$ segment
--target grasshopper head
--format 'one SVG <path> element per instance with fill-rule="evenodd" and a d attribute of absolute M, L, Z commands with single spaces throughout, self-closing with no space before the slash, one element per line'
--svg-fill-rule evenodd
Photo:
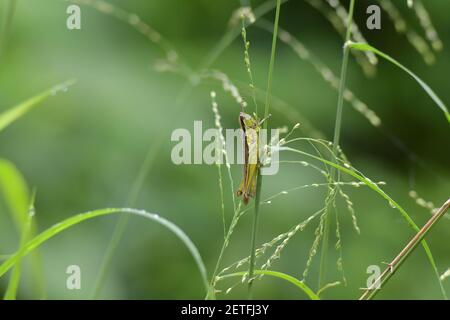
<path fill-rule="evenodd" d="M 258 122 L 255 117 L 253 117 L 250 115 L 246 113 L 242 112 L 240 112 L 240 120 L 242 124 L 245 128 L 256 128 L 258 124 Z"/>

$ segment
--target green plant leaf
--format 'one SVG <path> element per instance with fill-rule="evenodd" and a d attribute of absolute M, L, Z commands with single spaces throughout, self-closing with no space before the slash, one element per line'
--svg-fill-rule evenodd
<path fill-rule="evenodd" d="M 24 234 L 28 232 L 27 238 L 36 235 L 37 225 L 35 218 L 28 224 L 28 218 L 30 199 L 28 187 L 23 176 L 13 163 L 5 159 L 0 159 L 0 194 L 2 194 L 10 215 L 16 226 L 17 232 L 20 238 L 23 238 Z M 43 274 L 41 258 L 38 252 L 35 252 L 31 257 L 32 280 L 33 278 L 34 290 L 39 298 L 45 298 L 45 287 L 43 279 Z M 20 267 L 19 270 L 15 271 L 17 279 L 20 279 Z"/>
<path fill-rule="evenodd" d="M 302 291 L 312 300 L 318 300 L 320 299 L 318 295 L 314 293 L 312 289 L 311 289 L 303 282 L 294 277 L 281 272 L 274 271 L 268 270 L 254 270 L 254 275 L 266 275 L 278 278 L 289 282 L 294 285 Z M 219 277 L 222 278 L 235 277 L 241 277 L 248 274 L 248 272 L 235 272 L 237 273 L 227 274 Z"/>
<path fill-rule="evenodd" d="M 54 236 L 67 229 L 79 223 L 93 218 L 121 212 L 140 216 L 149 219 L 162 225 L 174 233 L 187 247 L 194 259 L 199 269 L 206 292 L 209 292 L 209 286 L 207 278 L 206 268 L 196 247 L 190 239 L 178 226 L 156 214 L 140 210 L 128 208 L 106 208 L 75 215 L 56 224 L 41 233 L 26 243 L 23 248 L 22 252 L 16 252 L 0 265 L 0 278 L 12 267 L 17 263 L 21 256 L 25 256 Z"/>
<path fill-rule="evenodd" d="M 441 280 L 442 281 L 447 280 L 445 279 L 450 278 L 450 268 L 449 268 L 445 271 L 447 272 L 445 272 L 440 276 Z"/>
<path fill-rule="evenodd" d="M 4 198 L 12 218 L 16 225 L 19 234 L 21 238 L 21 246 L 24 244 L 25 236 L 29 233 L 30 225 L 27 221 L 27 215 L 29 199 L 29 192 L 24 178 L 17 168 L 10 162 L 0 158 L 0 192 L 4 193 Z M 21 275 L 21 262 L 20 259 L 13 269 L 4 298 L 6 300 L 11 300 L 15 299 Z"/>
<path fill-rule="evenodd" d="M 23 116 L 32 109 L 48 98 L 52 96 L 61 91 L 65 90 L 76 82 L 75 80 L 70 80 L 53 87 L 27 100 L 1 113 L 0 114 L 0 132 L 17 120 Z"/>
<path fill-rule="evenodd" d="M 367 51 L 372 52 L 383 58 L 388 61 L 395 65 L 404 71 L 412 77 L 424 90 L 436 104 L 444 113 L 449 123 L 450 123 L 450 113 L 447 107 L 432 89 L 421 79 L 411 71 L 407 68 L 394 59 L 388 55 L 369 45 L 364 43 L 357 43 L 349 42 L 345 45 L 353 49 L 361 51 Z"/>
<path fill-rule="evenodd" d="M 25 225 L 23 226 L 22 231 L 19 252 L 19 257 L 13 269 L 4 298 L 6 300 L 15 300 L 16 298 L 22 271 L 22 261 L 25 243 L 28 241 L 32 232 L 32 221 L 35 211 L 34 207 L 35 195 L 34 191 L 31 198 Z"/>
<path fill-rule="evenodd" d="M 20 234 L 22 233 L 27 219 L 27 215 L 29 200 L 29 192 L 24 178 L 17 168 L 9 161 L 4 159 L 0 159 L 0 192 L 3 193 L 6 204 Z"/>

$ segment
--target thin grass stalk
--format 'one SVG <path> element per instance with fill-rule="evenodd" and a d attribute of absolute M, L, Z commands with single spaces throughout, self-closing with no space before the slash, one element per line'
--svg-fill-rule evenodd
<path fill-rule="evenodd" d="M 262 186 L 262 177 L 260 169 L 258 169 L 257 177 L 257 181 L 255 201 L 255 206 L 253 222 L 251 246 L 250 263 L 249 267 L 248 296 L 249 299 L 252 299 L 253 282 L 255 262 L 256 258 L 256 243 L 258 227 L 258 222 L 260 198 Z M 264 117 L 266 120 L 263 125 L 264 130 L 268 128 L 268 122 L 267 117 L 269 116 L 270 106 L 274 64 L 275 60 L 276 46 L 278 34 L 279 15 L 280 15 L 281 0 L 277 0 L 272 42 L 270 62 L 269 67 L 267 88 L 265 108 Z"/>
<path fill-rule="evenodd" d="M 421 242 L 425 237 L 431 229 L 446 213 L 450 206 L 450 199 L 448 199 L 442 206 L 428 221 L 416 234 L 411 240 L 404 248 L 394 259 L 387 267 L 380 276 L 379 278 L 374 281 L 373 285 L 368 288 L 358 300 L 369 300 L 373 298 L 398 269 L 406 259 L 415 249 Z M 379 284 L 379 288 L 375 288 L 377 284 Z"/>
<path fill-rule="evenodd" d="M 223 231 L 224 241 L 226 237 L 226 225 L 225 212 L 225 208 L 224 201 L 225 201 L 224 197 L 223 182 L 221 166 L 220 164 L 217 164 L 218 173 L 219 181 L 219 185 L 221 204 L 221 215 L 223 227 Z"/>
<path fill-rule="evenodd" d="M 213 272 L 210 283 L 210 288 L 207 294 L 206 299 L 215 299 L 215 285 L 217 281 L 217 276 L 225 251 L 229 244 L 230 239 L 235 227 L 237 224 L 244 211 L 241 211 L 241 203 L 239 203 L 238 207 L 235 209 L 233 218 L 228 229 L 227 234 L 224 241 L 217 260 L 216 265 Z"/>
<path fill-rule="evenodd" d="M 344 98 L 344 94 L 346 86 L 346 79 L 349 56 L 349 50 L 345 44 L 344 46 L 343 53 L 341 74 L 340 81 L 336 116 L 333 143 L 333 153 L 336 154 L 340 140 L 341 129 L 343 108 Z M 328 242 L 330 230 L 330 226 L 329 209 L 325 217 L 325 222 L 323 239 L 319 271 L 319 281 L 318 285 L 320 290 L 325 280 L 326 274 L 326 263 L 328 247 Z M 351 0 L 349 10 L 347 25 L 347 29 L 345 41 L 346 43 L 351 40 L 353 16 L 355 0 Z M 331 175 L 337 182 L 339 179 L 339 172 L 336 176 L 336 171 L 333 167 Z"/>
<path fill-rule="evenodd" d="M 262 177 L 260 173 L 260 169 L 258 169 L 258 176 L 257 181 L 255 201 L 254 214 L 252 230 L 251 247 L 251 252 L 249 266 L 248 279 L 248 298 L 250 301 L 253 297 L 253 283 L 256 255 L 256 242 L 258 227 L 258 223 L 260 203 L 261 193 L 262 181 Z"/>
<path fill-rule="evenodd" d="M 1 26 L 0 39 L 0 57 L 1 57 L 5 49 L 7 40 L 9 34 L 12 21 L 17 4 L 17 0 L 7 0 L 9 1 L 5 1 L 5 8 L 2 27 Z"/>
<path fill-rule="evenodd" d="M 22 273 L 22 266 L 23 262 L 22 255 L 25 249 L 25 245 L 29 238 L 31 234 L 33 223 L 32 225 L 32 221 L 35 211 L 34 205 L 35 199 L 35 190 L 31 198 L 30 205 L 24 226 L 23 225 L 22 231 L 20 245 L 18 252 L 21 254 L 18 261 L 15 265 L 11 274 L 6 292 L 4 296 L 4 300 L 16 300 L 17 296 L 17 293 Z"/>
<path fill-rule="evenodd" d="M 224 235 L 224 241 L 211 278 L 210 285 L 210 289 L 205 299 L 215 299 L 215 287 L 217 280 L 216 276 L 224 255 L 225 250 L 228 246 L 231 236 L 243 212 L 241 212 L 241 202 L 237 207 L 235 199 L 234 183 L 231 172 L 231 168 L 226 149 L 225 139 L 223 135 L 223 128 L 220 121 L 221 118 L 218 109 L 218 105 L 215 99 L 216 93 L 212 91 L 211 93 L 212 105 L 212 109 L 215 116 L 215 125 L 220 133 L 219 137 L 221 146 L 220 154 L 224 156 L 231 192 L 233 207 L 233 217 L 227 232 Z M 225 219 L 223 188 L 220 160 L 217 164 L 219 171 L 219 182 L 221 190 L 222 218 L 223 216 L 224 232 L 226 228 Z"/>

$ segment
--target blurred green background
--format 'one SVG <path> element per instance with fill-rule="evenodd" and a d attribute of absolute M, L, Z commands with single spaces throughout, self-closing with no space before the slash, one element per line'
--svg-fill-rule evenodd
<path fill-rule="evenodd" d="M 237 128 L 238 105 L 214 82 L 188 88 L 186 79 L 176 74 L 156 72 L 154 62 L 165 54 L 127 24 L 87 6 L 82 6 L 82 30 L 67 30 L 66 25 L 68 2 L 53 0 L 19 0 L 5 50 L 0 61 L 0 112 L 64 80 L 76 78 L 79 82 L 66 92 L 52 97 L 0 134 L 0 156 L 13 162 L 25 176 L 29 186 L 37 188 L 36 217 L 41 230 L 74 214 L 100 208 L 126 206 L 129 192 L 149 148 L 160 148 L 134 207 L 160 214 L 180 226 L 196 244 L 211 275 L 223 241 L 220 211 L 220 197 L 216 165 L 175 166 L 170 160 L 171 132 L 178 127 L 192 130 L 194 120 L 202 120 L 205 126 L 214 127 L 209 92 L 215 89 L 224 127 Z M 346 103 L 344 111 L 341 145 L 354 166 L 375 181 L 387 181 L 384 190 L 405 207 L 420 227 L 431 215 L 407 195 L 411 188 L 438 206 L 448 199 L 450 189 L 449 144 L 449 127 L 442 113 L 412 79 L 389 63 L 380 60 L 376 77 L 367 79 L 352 56 L 347 85 L 381 117 L 384 130 L 376 129 Z M 100 297 L 108 299 L 203 299 L 204 293 L 199 272 L 184 245 L 162 226 L 132 216 L 120 243 Z M 414 235 L 396 210 L 374 192 L 362 187 L 345 189 L 351 197 L 359 220 L 361 235 L 354 233 L 350 216 L 343 206 L 339 208 L 345 273 L 349 283 L 326 291 L 324 299 L 357 299 L 366 283 L 366 266 L 391 260 Z M 168 39 L 191 66 L 198 67 L 228 29 L 229 18 L 240 5 L 238 1 L 178 0 L 152 1 L 109 1 L 138 15 Z M 57 236 L 42 246 L 46 292 L 49 299 L 90 298 L 101 262 L 119 216 L 114 215 L 85 222 Z M 382 30 L 369 31 L 365 26 L 367 6 L 377 1 L 358 1 L 354 18 L 371 44 L 394 57 L 422 77 L 446 103 L 450 101 L 448 82 L 450 70 L 450 3 L 436 0 L 425 3 L 444 45 L 434 65 L 428 66 L 382 12 Z M 289 47 L 279 42 L 274 75 L 273 94 L 291 104 L 331 141 L 333 133 L 337 94 L 308 63 L 299 59 Z M 288 1 L 281 9 L 280 26 L 289 31 L 339 75 L 343 41 L 323 15 L 304 1 Z M 326 189 L 305 189 L 290 193 L 262 207 L 258 244 L 266 242 L 303 220 L 323 206 Z M 388 299 L 429 299 L 441 297 L 437 280 L 420 246 L 377 297 Z M 317 220 L 290 242 L 273 269 L 301 278 L 313 239 Z M 297 165 L 283 165 L 278 175 L 264 178 L 262 198 L 296 186 L 323 181 L 314 171 Z M 256 86 L 265 88 L 272 35 L 255 27 L 248 27 L 248 36 Z M 217 59 L 212 67 L 226 73 L 234 81 L 247 83 L 242 41 L 239 36 Z M 440 271 L 444 272 L 450 265 L 449 244 L 450 220 L 444 218 L 427 237 Z M 237 227 L 224 258 L 224 267 L 247 255 L 250 249 L 251 215 L 245 215 Z M 289 284 L 276 279 L 265 278 L 255 284 L 255 298 L 304 299 L 304 295 Z M 19 239 L 2 199 L 0 203 L 0 254 L 8 254 L 17 249 Z M 66 290 L 66 267 L 73 264 L 80 265 L 82 272 L 82 290 Z M 340 280 L 336 267 L 335 239 L 332 231 L 327 281 Z M 395 1 L 411 27 L 423 34 L 414 11 L 407 9 L 406 1 Z M 34 298 L 29 269 L 25 270 L 19 293 L 19 298 Z M 273 111 L 271 126 L 293 125 L 285 115 Z M 319 255 L 314 260 L 307 283 L 316 290 Z M 246 288 L 241 285 L 224 298 L 245 298 Z M 232 215 L 228 181 L 225 185 L 227 219 Z M 413 153 L 401 151 L 387 135 L 400 139 Z M 235 188 L 241 177 L 241 166 L 232 166 Z M 6 288 L 7 276 L 0 280 L 0 293 Z M 218 283 L 223 290 L 234 282 Z M 0 5 L 2 20 L 6 1 Z M 250 1 L 255 8 L 262 1 Z M 273 20 L 273 10 L 265 18 Z M 450 283 L 447 279 L 446 288 L 450 294 Z M 307 135 L 299 130 L 295 135 Z"/>

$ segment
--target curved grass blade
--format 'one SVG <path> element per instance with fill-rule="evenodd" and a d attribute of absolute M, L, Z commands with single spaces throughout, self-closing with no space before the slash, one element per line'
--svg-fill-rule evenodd
<path fill-rule="evenodd" d="M 336 282 L 325 284 L 322 288 L 318 290 L 317 294 L 319 298 L 323 293 L 324 292 L 331 288 L 337 287 L 337 286 L 341 285 L 341 283 L 340 281 L 336 281 Z"/>
<path fill-rule="evenodd" d="M 4 298 L 6 300 L 15 300 L 17 295 L 17 291 L 19 286 L 22 270 L 22 260 L 25 243 L 27 242 L 30 237 L 32 230 L 32 223 L 35 210 L 34 208 L 35 194 L 35 190 L 30 200 L 30 204 L 27 218 L 26 222 L 22 229 L 19 252 L 19 258 L 13 269 L 8 285 Z"/>
<path fill-rule="evenodd" d="M 367 44 L 349 42 L 345 45 L 353 49 L 363 51 L 368 51 L 372 52 L 376 54 L 395 65 L 404 71 L 412 77 L 424 90 L 436 104 L 444 113 L 449 123 L 450 123 L 450 113 L 446 106 L 433 90 L 421 79 L 411 71 L 407 68 L 394 59 L 388 55 Z"/>
<path fill-rule="evenodd" d="M 380 195 L 389 202 L 392 207 L 397 209 L 405 220 L 414 231 L 416 233 L 420 231 L 419 227 L 415 223 L 406 211 L 394 200 L 387 194 L 376 184 L 369 179 L 365 177 L 361 174 L 349 168 L 347 168 L 335 163 L 300 150 L 295 149 L 288 147 L 280 147 L 279 150 L 282 151 L 282 150 L 289 151 L 304 155 L 311 158 L 315 159 L 319 161 L 335 168 L 342 172 L 352 176 L 365 184 Z M 422 240 L 421 243 L 424 249 L 428 259 L 437 277 L 443 297 L 447 299 L 446 291 L 440 278 L 440 275 L 436 263 L 429 247 L 426 240 Z"/>
<path fill-rule="evenodd" d="M 313 292 L 313 290 L 309 288 L 306 284 L 292 276 L 286 274 L 281 272 L 266 270 L 254 270 L 254 275 L 266 275 L 278 278 L 289 282 L 294 285 L 302 291 L 312 300 L 320 300 L 319 296 Z M 240 277 L 244 276 L 248 274 L 247 272 L 235 272 L 237 273 L 228 274 L 221 276 L 220 275 L 221 279 L 231 277 Z"/>
<path fill-rule="evenodd" d="M 440 278 L 441 278 L 441 281 L 443 281 L 447 279 L 448 278 L 450 278 L 450 268 L 446 270 L 447 271 L 443 273 Z"/>
<path fill-rule="evenodd" d="M 30 201 L 29 191 L 25 180 L 23 176 L 17 168 L 9 161 L 4 159 L 0 159 L 0 194 L 3 194 L 3 198 L 11 218 L 15 225 L 18 233 L 22 238 L 25 233 L 29 233 L 27 239 L 36 235 L 37 225 L 35 218 L 28 224 L 28 217 Z M 31 262 L 32 278 L 35 295 L 40 298 L 45 298 L 45 285 L 43 279 L 43 272 L 41 260 L 39 252 L 35 252 L 31 257 Z"/>
<path fill-rule="evenodd" d="M 193 257 L 199 269 L 205 289 L 208 293 L 209 287 L 207 277 L 206 268 L 196 247 L 190 239 L 178 226 L 156 214 L 147 212 L 147 211 L 128 208 L 106 208 L 79 214 L 66 219 L 61 222 L 54 225 L 41 233 L 26 243 L 23 248 L 23 251 L 15 253 L 0 265 L 0 277 L 4 275 L 7 271 L 17 263 L 21 257 L 27 255 L 42 244 L 56 235 L 69 228 L 76 225 L 81 222 L 97 217 L 118 213 L 126 213 L 144 217 L 158 223 L 172 231 L 186 246 Z"/>
<path fill-rule="evenodd" d="M 27 215 L 29 200 L 29 192 L 24 177 L 12 163 L 4 159 L 0 159 L 0 193 L 3 193 L 5 201 L 14 222 L 19 232 L 19 234 L 22 233 L 27 219 Z"/>
<path fill-rule="evenodd" d="M 15 106 L 1 113 L 0 114 L 0 132 L 17 120 L 23 116 L 32 109 L 48 98 L 58 93 L 58 92 L 67 90 L 68 87 L 74 84 L 77 80 L 70 80 L 55 86 Z"/>
<path fill-rule="evenodd" d="M 13 20 L 14 15 L 17 4 L 17 0 L 10 0 L 6 1 L 3 2 L 5 2 L 4 6 L 5 6 L 4 10 L 3 21 L 0 32 L 0 57 L 1 57 L 5 50 L 7 39 L 11 29 L 11 25 Z"/>

